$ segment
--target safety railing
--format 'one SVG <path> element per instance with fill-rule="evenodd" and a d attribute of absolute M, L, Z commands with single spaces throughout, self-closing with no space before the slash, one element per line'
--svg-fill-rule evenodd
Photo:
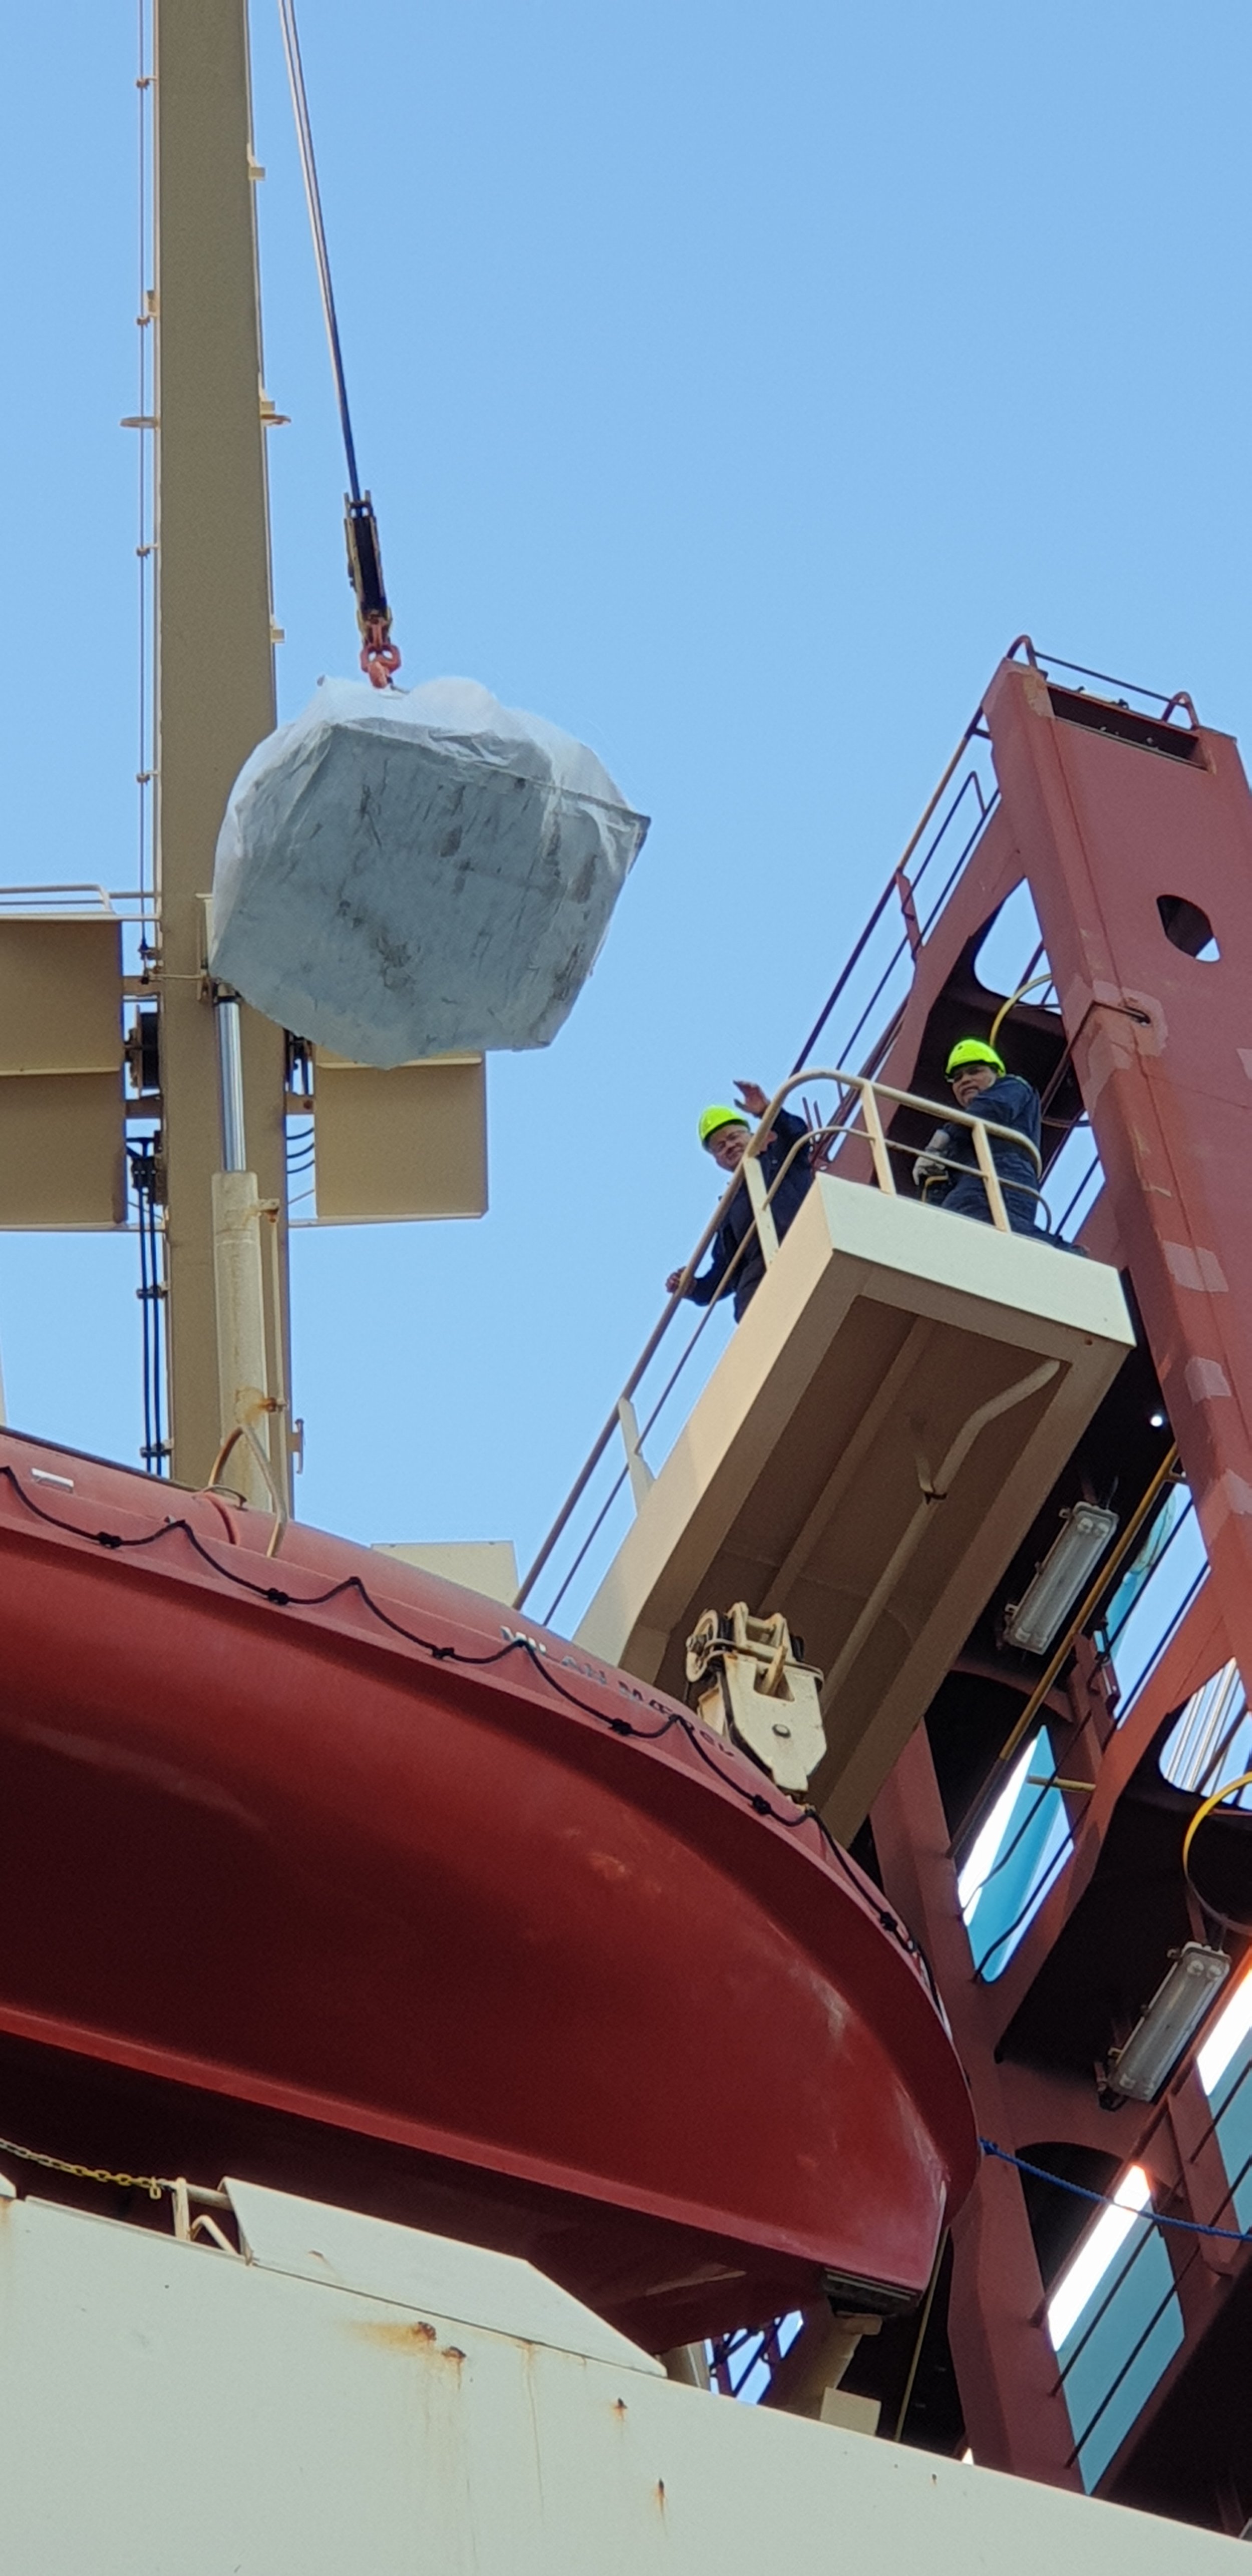
<path fill-rule="evenodd" d="M 1195 731 L 1200 723 L 1191 699 L 1184 690 L 1166 694 L 1087 666 L 1079 665 L 1036 646 L 1028 634 L 1017 637 L 1005 659 L 1022 659 L 1040 672 L 1045 679 L 1058 672 L 1067 675 L 1061 685 L 1078 695 L 1087 694 L 1075 684 L 1085 680 L 1097 683 L 1097 692 L 1102 698 L 1106 690 L 1119 692 L 1113 704 L 1130 711 L 1145 714 L 1157 721 L 1174 725 L 1179 731 Z"/>
<path fill-rule="evenodd" d="M 159 943 L 159 911 L 154 895 L 135 889 L 109 890 L 94 880 L 62 883 L 17 883 L 0 885 L 0 922 L 36 918 L 59 922 L 110 920 L 119 923 L 122 936 L 122 962 L 127 991 L 142 980 L 146 985 Z"/>
<path fill-rule="evenodd" d="M 155 899 L 136 890 L 110 891 L 92 880 L 62 883 L 10 884 L 0 885 L 0 916 L 47 916 L 53 918 L 105 917 L 126 920 L 155 919 Z"/>
<path fill-rule="evenodd" d="M 792 1074 L 777 1090 L 751 1136 L 741 1162 L 679 1275 L 679 1280 L 519 1588 L 515 1606 L 523 1606 L 554 1557 L 607 1456 L 620 1438 L 624 1454 L 542 1616 L 551 1622 L 600 1539 L 620 1498 L 628 1491 L 637 1511 L 654 1477 L 643 1447 L 691 1366 L 715 1310 L 732 1291 L 754 1246 L 766 1268 L 778 1257 L 779 1239 L 773 1204 L 799 1155 L 809 1156 L 815 1173 L 837 1174 L 855 1144 L 868 1156 L 875 1185 L 887 1195 L 898 1195 L 893 1158 L 903 1156 L 911 1166 L 923 1148 L 890 1136 L 883 1111 L 910 1110 L 948 1129 L 958 1126 L 970 1132 L 974 1165 L 939 1151 L 927 1159 L 967 1179 L 977 1177 L 984 1187 L 991 1223 L 1001 1233 L 1014 1231 L 1004 1195 L 1033 1198 L 1051 1222 L 1042 1193 L 1014 1177 L 1005 1184 L 995 1163 L 992 1140 L 1026 1153 L 1038 1167 L 1039 1155 L 1020 1131 L 838 1067 L 808 1066 Z M 715 1239 L 741 1185 L 747 1188 L 752 1218 L 725 1273 L 641 1423 L 637 1398 L 685 1301 L 688 1288 Z M 760 1162 L 780 1112 L 792 1092 L 834 1084 L 840 1096 L 830 1117 L 816 1119 L 792 1145 L 769 1183 Z"/>
<path fill-rule="evenodd" d="M 797 1056 L 793 1071 L 811 1059 L 818 1044 L 870 1075 L 879 1069 L 899 1026 L 919 956 L 967 868 L 998 805 L 999 793 L 980 707 L 967 726 L 921 818 L 879 894 Z"/>
<path fill-rule="evenodd" d="M 790 1088 L 796 1087 L 819 1045 L 856 1071 L 836 1078 L 852 1087 L 877 1075 L 900 1028 L 920 955 L 937 929 L 1001 801 L 980 702 L 796 1057 Z M 642 1448 L 680 1381 L 698 1365 L 697 1348 L 720 1299 L 708 1308 L 641 1425 L 637 1399 L 682 1302 L 676 1296 L 668 1303 L 519 1591 L 518 1603 L 526 1602 L 597 1475 L 601 1462 L 620 1436 L 626 1457 L 545 1614 L 552 1618 L 626 1495 L 636 1504 L 652 1479 Z M 1063 685 L 1081 694 L 1084 681 L 1166 724 L 1195 716 L 1188 703 L 1040 651 L 1023 635 L 1010 646 L 1007 659 L 1024 658 L 1045 675 L 1064 674 Z M 1053 1235 L 1078 1227 L 1103 1187 L 1100 1164 L 1083 1120 L 1064 1149 L 1065 1168 L 1055 1184 L 1069 1200 Z M 714 1213 L 687 1268 L 698 1266 L 725 1213 L 730 1193 Z M 849 1121 L 835 1119 L 827 1140 L 826 1168 L 832 1168 Z M 894 1093 L 893 1100 L 923 1107 L 949 1125 L 954 1113 Z"/>
<path fill-rule="evenodd" d="M 920 820 L 881 891 L 797 1057 L 796 1066 L 811 1058 L 818 1044 L 869 1074 L 877 1072 L 899 1027 L 918 956 L 933 933 L 1001 800 L 981 704 L 965 729 Z M 1183 692 L 1168 696 L 1038 649 L 1027 635 L 1011 643 L 1006 659 L 1022 659 L 1080 697 L 1089 681 L 1096 696 L 1115 693 L 1114 703 L 1184 730 L 1196 723 L 1194 710 Z"/>

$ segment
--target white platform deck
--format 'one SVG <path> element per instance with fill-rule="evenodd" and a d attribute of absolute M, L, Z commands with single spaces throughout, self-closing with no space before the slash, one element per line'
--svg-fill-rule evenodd
<path fill-rule="evenodd" d="M 827 1677 L 825 1706 L 831 1750 L 815 1791 L 836 1834 L 852 1836 L 1134 1342 L 1117 1273 L 1053 1247 L 846 1181 L 818 1179 L 633 1523 L 577 1634 L 586 1647 L 682 1697 L 684 1641 L 702 1611 L 745 1600 L 756 1613 L 783 1612 Z"/>

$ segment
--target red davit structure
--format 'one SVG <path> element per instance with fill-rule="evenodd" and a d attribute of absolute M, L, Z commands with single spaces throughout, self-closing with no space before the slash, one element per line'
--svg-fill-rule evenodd
<path fill-rule="evenodd" d="M 1181 2227 L 1100 2221 L 1097 2206 L 994 2157 L 955 2224 L 921 2350 L 904 2326 L 863 2347 L 849 2383 L 908 2413 L 906 2436 L 996 2466 L 1239 2532 L 1252 2522 L 1252 2454 L 1246 2412 L 1252 2344 L 1252 2211 L 1252 2008 L 1239 2005 L 1252 1909 L 1252 1817 L 1224 1807 L 1195 1853 L 1203 1905 L 1182 1872 L 1182 1836 L 1204 1793 L 1245 1769 L 1252 1637 L 1252 798 L 1234 739 L 1200 724 L 1187 698 L 1158 699 L 1040 655 L 1024 639 L 999 667 L 965 744 L 995 775 L 963 858 L 929 918 L 916 860 L 894 881 L 904 920 L 906 990 L 865 1069 L 929 1099 L 942 1098 L 945 1054 L 957 1035 L 986 1033 L 1000 1001 L 976 971 L 991 925 L 1023 883 L 1034 904 L 1036 944 L 997 1044 L 1044 1095 L 1045 1189 L 1077 1132 L 1089 1127 L 1095 1195 L 1078 1239 L 1124 1274 L 1141 1341 L 872 1811 L 857 1851 L 928 1947 L 973 2091 L 981 2133 L 1011 2155 L 1092 2195 L 1124 2190 Z M 1006 1642 L 1005 1614 L 1056 1537 L 1060 1513 L 1083 1497 L 1143 1511 L 1135 1553 L 1118 1555 L 1062 1635 L 1047 1669 Z M 1205 2028 L 1216 2043 L 1185 2054 L 1152 2103 L 1118 2100 L 1100 2076 L 1188 1939 L 1225 1942 L 1232 1972 Z M 1170 1749 L 1203 1688 L 1220 1709 L 1189 1769 Z M 771 2403 L 802 2378 L 814 2321 L 775 2372 Z M 1051 2304 L 1081 2245 L 1089 2272 Z M 1180 1549 L 1191 1548 L 1192 1580 L 1163 1582 Z M 1029 1783 L 1013 1771 L 1034 1742 Z M 1013 1884 L 1016 1915 L 994 1894 Z"/>

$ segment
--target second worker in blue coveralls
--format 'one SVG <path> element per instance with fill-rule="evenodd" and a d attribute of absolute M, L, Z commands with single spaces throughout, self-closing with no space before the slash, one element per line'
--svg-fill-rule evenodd
<path fill-rule="evenodd" d="M 746 1183 L 740 1182 L 712 1243 L 707 1269 L 695 1278 L 685 1270 L 672 1271 L 665 1283 L 670 1296 L 680 1293 L 702 1307 L 711 1304 L 733 1264 L 733 1311 L 738 1322 L 764 1274 L 764 1259 L 757 1237 Z M 779 1239 L 786 1233 L 812 1181 L 808 1130 L 802 1118 L 780 1108 L 758 1158 L 767 1191 L 778 1181 L 769 1202 Z M 766 1093 L 756 1084 L 737 1080 L 738 1106 L 721 1105 L 705 1110 L 699 1121 L 700 1143 L 727 1176 L 739 1169 L 751 1137 L 750 1120 L 760 1120 L 769 1106 Z"/>
<path fill-rule="evenodd" d="M 992 1161 L 1002 1184 L 1005 1209 L 1011 1229 L 1023 1234 L 1037 1229 L 1041 1206 L 1037 1195 L 1041 1164 L 1041 1106 L 1038 1093 L 1026 1079 L 1008 1073 L 998 1052 L 982 1039 L 961 1039 L 950 1051 L 945 1071 L 959 1107 L 998 1127 L 1018 1131 L 1021 1143 L 994 1134 L 990 1138 Z M 989 1223 L 991 1215 L 984 1183 L 979 1176 L 972 1129 L 955 1121 L 951 1128 L 939 1128 L 913 1166 L 913 1178 L 931 1204 Z"/>

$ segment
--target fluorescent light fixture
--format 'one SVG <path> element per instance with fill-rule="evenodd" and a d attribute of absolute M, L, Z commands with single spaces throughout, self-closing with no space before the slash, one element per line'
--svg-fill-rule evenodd
<path fill-rule="evenodd" d="M 1231 1964 L 1226 1954 L 1196 1942 L 1187 1942 L 1176 1954 L 1161 1984 L 1122 2050 L 1109 2053 L 1107 2083 L 1117 2095 L 1149 2103 L 1159 2094 L 1201 2022 L 1217 1989 L 1225 1982 Z"/>
<path fill-rule="evenodd" d="M 1035 1655 L 1047 1653 L 1117 1528 L 1118 1518 L 1111 1510 L 1081 1502 L 1064 1515 L 1062 1528 L 1019 1603 L 1006 1609 L 1004 1634 L 1007 1642 Z"/>
<path fill-rule="evenodd" d="M 1053 2293 L 1046 2312 L 1048 2330 L 1054 2349 L 1058 2351 L 1087 2307 L 1134 2224 L 1136 2213 L 1144 2209 L 1150 2202 L 1150 2179 L 1141 2167 L 1131 2166 L 1123 2173 L 1112 2196 L 1113 2205 L 1105 2208 L 1082 2242 Z"/>
<path fill-rule="evenodd" d="M 1252 2029 L 1252 1969 L 1241 1980 L 1217 2019 L 1197 2054 L 1197 2069 L 1206 2094 L 1211 2097 L 1234 2056 Z"/>

